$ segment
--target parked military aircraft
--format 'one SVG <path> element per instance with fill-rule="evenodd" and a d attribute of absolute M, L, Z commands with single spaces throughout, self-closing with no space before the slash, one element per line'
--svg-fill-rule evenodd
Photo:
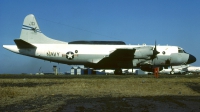
<path fill-rule="evenodd" d="M 188 66 L 182 69 L 184 71 L 188 73 L 200 73 L 200 67 L 192 66 L 188 65 Z"/>
<path fill-rule="evenodd" d="M 30 14 L 25 17 L 22 27 L 21 34 L 19 39 L 14 39 L 15 45 L 3 45 L 4 48 L 9 50 L 15 53 L 41 59 L 50 61 L 60 63 L 71 65 L 84 65 L 84 66 L 96 69 L 115 69 L 115 74 L 122 74 L 122 69 L 131 69 L 135 67 L 147 71 L 151 71 L 155 67 L 172 66 L 176 65 L 189 64 L 195 62 L 196 58 L 192 55 L 185 52 L 181 47 L 175 46 L 157 46 L 156 43 L 152 46 L 142 45 L 127 45 L 121 41 L 81 41 L 65 42 L 57 40 L 52 39 L 46 36 L 42 33 L 36 20 L 34 15 Z"/>
<path fill-rule="evenodd" d="M 159 72 L 159 73 L 166 74 L 182 74 L 186 71 L 182 71 L 184 70 L 182 69 L 186 67 L 178 66 L 172 66 L 174 67 L 170 67 L 167 69 L 163 69 L 160 71 Z"/>
<path fill-rule="evenodd" d="M 136 70 L 139 70 L 137 69 L 122 69 L 122 73 L 125 74 L 134 74 Z M 107 74 L 114 74 L 115 70 L 107 69 L 105 70 L 97 70 L 95 71 L 103 72 Z"/>
<path fill-rule="evenodd" d="M 193 66 L 189 65 L 182 65 L 180 66 L 172 66 L 167 69 L 164 69 L 159 72 L 160 73 L 169 74 L 173 74 L 178 73 L 182 74 L 185 73 L 183 74 L 194 73 L 200 73 L 200 67 Z"/>

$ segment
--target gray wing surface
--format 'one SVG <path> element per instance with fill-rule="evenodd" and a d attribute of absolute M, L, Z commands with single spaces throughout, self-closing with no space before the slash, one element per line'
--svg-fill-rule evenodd
<path fill-rule="evenodd" d="M 116 49 L 116 50 L 109 54 L 110 55 L 102 59 L 97 63 L 97 67 L 101 68 L 105 68 L 103 67 L 107 68 L 109 67 L 114 68 L 119 67 L 125 64 L 128 67 L 132 66 L 132 60 L 134 57 L 134 53 L 136 49 Z"/>
<path fill-rule="evenodd" d="M 124 59 L 126 60 L 129 59 L 127 60 L 132 59 L 134 58 L 134 54 L 136 49 L 117 49 L 109 55 L 109 58 L 113 59 L 124 60 Z"/>

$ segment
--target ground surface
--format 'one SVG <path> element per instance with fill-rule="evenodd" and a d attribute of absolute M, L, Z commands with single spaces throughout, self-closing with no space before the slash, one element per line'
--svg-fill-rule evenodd
<path fill-rule="evenodd" d="M 50 111 L 67 112 L 74 111 L 97 112 L 108 111 L 119 112 L 123 111 L 146 112 L 178 112 L 176 111 L 185 112 L 200 112 L 200 75 L 188 76 L 175 75 L 171 76 L 167 75 L 162 75 L 157 79 L 152 76 L 133 76 L 129 75 L 125 76 L 38 76 L 16 75 L 0 75 L 0 111 Z"/>

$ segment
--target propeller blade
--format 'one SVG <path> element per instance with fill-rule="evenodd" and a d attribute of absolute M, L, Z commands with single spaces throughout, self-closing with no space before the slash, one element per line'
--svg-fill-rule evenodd
<path fill-rule="evenodd" d="M 155 40 L 155 43 L 154 54 L 155 55 L 159 54 L 160 52 L 157 51 L 156 45 L 157 45 Z"/>
<path fill-rule="evenodd" d="M 156 42 L 155 40 L 155 46 L 153 50 L 152 60 L 157 57 L 157 54 L 161 53 L 157 51 Z"/>

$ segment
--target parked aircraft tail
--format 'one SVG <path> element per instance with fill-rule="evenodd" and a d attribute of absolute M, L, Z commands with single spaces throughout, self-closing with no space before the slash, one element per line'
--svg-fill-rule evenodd
<path fill-rule="evenodd" d="M 23 23 L 21 32 L 20 39 L 21 39 L 29 43 L 38 44 L 66 44 L 66 42 L 64 42 L 52 39 L 46 36 L 42 33 L 36 20 L 33 14 L 30 14 L 26 16 Z"/>

